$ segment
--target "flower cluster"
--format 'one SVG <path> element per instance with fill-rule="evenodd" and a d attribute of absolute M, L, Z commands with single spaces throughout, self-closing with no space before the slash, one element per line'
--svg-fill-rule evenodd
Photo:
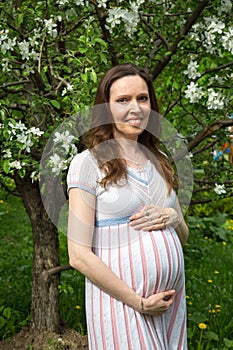
<path fill-rule="evenodd" d="M 203 97 L 204 93 L 204 92 L 201 86 L 200 88 L 197 83 L 191 82 L 187 87 L 187 89 L 185 91 L 185 97 L 190 100 L 191 103 L 195 103 L 199 102 L 199 100 Z"/>
<path fill-rule="evenodd" d="M 44 22 L 45 28 L 48 34 L 53 38 L 55 38 L 57 35 L 57 25 L 54 21 L 54 19 L 52 15 L 49 20 L 45 19 Z"/>
<path fill-rule="evenodd" d="M 52 15 L 49 19 L 44 19 L 36 18 L 35 21 L 40 24 L 40 28 L 34 28 L 30 36 L 26 39 L 20 39 L 20 37 L 11 37 L 11 34 L 8 29 L 0 31 L 0 45 L 2 54 L 6 56 L 2 60 L 1 64 L 4 72 L 10 71 L 11 67 L 9 58 L 13 50 L 18 51 L 21 58 L 23 62 L 20 67 L 28 73 L 34 73 L 34 63 L 39 60 L 40 55 L 39 48 L 45 32 L 54 39 L 57 35 L 57 25 L 55 20 Z"/>
<path fill-rule="evenodd" d="M 200 73 L 197 71 L 198 67 L 198 65 L 197 61 L 195 61 L 191 60 L 188 65 L 187 70 L 184 71 L 184 74 L 189 76 L 187 77 L 190 79 L 195 79 L 196 77 L 200 77 Z"/>
<path fill-rule="evenodd" d="M 231 52 L 232 48 L 232 43 L 233 39 L 232 34 L 232 28 L 227 29 L 225 23 L 220 20 L 215 16 L 210 17 L 205 17 L 203 22 L 196 23 L 192 28 L 191 35 L 192 39 L 196 40 L 196 41 L 201 43 L 204 48 L 206 49 L 207 53 L 214 54 L 212 53 L 217 53 L 222 54 L 217 44 L 219 42 L 220 46 L 222 45 L 223 48 Z M 221 40 L 219 40 L 219 35 L 221 35 Z"/>
<path fill-rule="evenodd" d="M 231 13 L 232 7 L 232 1 L 230 0 L 221 0 L 221 4 L 219 8 L 218 9 L 218 15 L 222 15 L 224 13 Z"/>
<path fill-rule="evenodd" d="M 71 160 L 77 152 L 77 149 L 74 143 L 76 139 L 75 136 L 71 135 L 69 131 L 67 129 L 66 131 L 60 132 L 55 132 L 55 137 L 53 138 L 54 146 L 53 151 L 53 155 L 49 157 L 48 165 L 52 172 L 53 176 L 58 176 L 63 170 L 67 169 L 69 164 Z"/>
<path fill-rule="evenodd" d="M 25 124 L 20 121 L 16 123 L 14 120 L 10 120 L 7 125 L 7 129 L 2 124 L 0 129 L 4 130 L 3 135 L 4 136 L 3 140 L 3 147 L 2 152 L 3 156 L 2 160 L 5 165 L 5 172 L 10 172 L 15 169 L 18 170 L 23 169 L 27 162 L 25 156 L 31 152 L 32 147 L 36 146 L 40 140 L 40 136 L 45 133 L 37 127 L 32 127 L 28 128 Z"/>
<path fill-rule="evenodd" d="M 212 88 L 207 90 L 208 92 L 207 108 L 210 109 L 223 109 L 225 104 L 223 95 L 219 92 L 214 91 Z"/>
<path fill-rule="evenodd" d="M 9 133 L 10 137 L 9 141 L 13 141 L 13 138 L 15 138 L 21 150 L 25 150 L 27 153 L 31 153 L 31 148 L 34 144 L 36 139 L 45 133 L 38 128 L 34 127 L 32 127 L 28 129 L 25 124 L 20 121 L 18 122 L 9 122 L 7 132 Z M 7 155 L 7 150 L 5 152 Z"/>
<path fill-rule="evenodd" d="M 22 60 L 26 62 L 21 65 L 21 68 L 26 70 L 27 73 L 35 72 L 32 67 L 29 63 L 30 60 L 34 61 L 38 61 L 39 57 L 39 53 L 36 49 L 36 46 L 39 44 L 38 39 L 42 35 L 35 28 L 31 37 L 27 40 L 23 39 L 22 41 L 18 41 L 16 37 L 12 38 L 10 36 L 9 30 L 2 31 L 0 34 L 0 43 L 3 55 L 6 55 L 12 51 L 17 48 L 22 59 Z M 6 57 L 2 61 L 2 67 L 4 72 L 9 71 L 11 67 L 9 64 L 10 60 Z"/>
<path fill-rule="evenodd" d="M 226 32 L 224 34 L 222 37 L 222 46 L 232 54 L 233 54 L 233 28 L 228 28 L 230 29 Z"/>
<path fill-rule="evenodd" d="M 116 7 L 112 9 L 109 9 L 108 14 L 106 21 L 108 23 L 106 26 L 108 30 L 112 33 L 114 28 L 122 22 L 124 23 L 126 32 L 130 37 L 136 30 L 136 28 L 140 20 L 139 15 L 139 8 L 144 2 L 144 0 L 138 0 L 134 2 L 130 1 L 129 3 L 130 7 L 130 10 L 126 9 L 123 9 L 119 7 Z"/>

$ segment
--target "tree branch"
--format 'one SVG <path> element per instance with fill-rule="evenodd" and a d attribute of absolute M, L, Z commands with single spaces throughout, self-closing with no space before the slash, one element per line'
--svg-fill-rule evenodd
<path fill-rule="evenodd" d="M 108 45 L 108 50 L 111 57 L 112 64 L 115 66 L 116 65 L 119 63 L 115 49 L 111 42 L 111 38 L 110 33 L 107 29 L 106 26 L 106 16 L 104 11 L 103 8 L 99 8 L 99 7 L 95 5 L 96 12 L 100 25 L 102 31 L 103 37 L 105 41 Z"/>
<path fill-rule="evenodd" d="M 198 77 L 197 77 L 194 79 L 192 80 L 196 81 L 203 77 L 205 75 L 209 73 L 211 73 L 219 71 L 230 67 L 233 66 L 233 61 L 231 62 L 230 62 L 226 64 L 218 66 L 218 67 L 207 69 L 201 73 L 202 74 Z"/>
<path fill-rule="evenodd" d="M 194 151 L 193 154 L 194 155 L 204 152 L 205 150 L 209 150 L 208 149 L 213 147 L 219 140 L 220 139 L 216 137 L 216 139 L 207 145 L 203 147 L 198 150 Z"/>
<path fill-rule="evenodd" d="M 159 32 L 156 32 L 154 33 L 159 40 L 157 42 L 156 48 L 157 46 L 157 48 L 163 43 L 169 52 L 171 49 L 171 47 L 169 43 L 163 35 Z M 144 18 L 144 14 L 142 13 L 139 14 L 141 20 L 149 29 L 150 33 L 147 34 L 151 37 L 151 32 L 155 31 L 154 30 L 154 27 Z"/>
<path fill-rule="evenodd" d="M 191 28 L 198 18 L 203 11 L 211 1 L 209 0 L 202 0 L 195 9 L 190 16 L 183 27 L 178 34 L 176 39 L 173 44 L 170 48 L 171 54 L 170 54 L 159 61 L 159 62 L 155 68 L 152 72 L 153 79 L 156 79 L 157 77 L 167 65 L 170 62 L 172 55 L 176 53 L 178 46 L 178 45 L 183 39 L 185 35 L 189 32 Z"/>
<path fill-rule="evenodd" d="M 31 81 L 27 80 L 23 80 L 21 81 L 16 82 L 2 83 L 4 84 L 0 86 L 0 89 L 5 89 L 12 86 L 15 86 L 23 84 L 27 84 Z"/>
<path fill-rule="evenodd" d="M 66 271 L 71 269 L 73 268 L 69 265 L 65 265 L 61 266 L 57 266 L 46 271 L 47 272 L 49 277 L 53 276 L 54 275 L 63 271 Z"/>
<path fill-rule="evenodd" d="M 189 153 L 191 151 L 204 140 L 218 130 L 229 127 L 229 126 L 233 126 L 233 118 L 228 119 L 218 120 L 208 126 L 202 131 L 192 140 L 187 144 L 187 149 Z M 184 157 L 187 153 L 184 149 L 180 153 L 179 152 L 175 158 L 175 161 L 178 161 Z"/>

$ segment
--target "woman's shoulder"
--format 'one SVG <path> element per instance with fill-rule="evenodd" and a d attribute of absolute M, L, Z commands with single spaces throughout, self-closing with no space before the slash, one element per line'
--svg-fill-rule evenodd
<path fill-rule="evenodd" d="M 75 164 L 82 163 L 95 163 L 95 161 L 90 151 L 88 150 L 90 149 L 87 149 L 81 152 L 76 154 L 73 158 L 71 162 L 71 163 Z"/>

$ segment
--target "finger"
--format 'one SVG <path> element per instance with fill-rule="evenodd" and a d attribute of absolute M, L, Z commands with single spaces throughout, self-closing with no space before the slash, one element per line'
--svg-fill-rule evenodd
<path fill-rule="evenodd" d="M 142 230 L 145 231 L 151 231 L 162 230 L 166 228 L 168 226 L 164 223 L 159 223 L 161 224 L 155 224 L 139 228 Z"/>
<path fill-rule="evenodd" d="M 138 226 L 148 223 L 148 218 L 144 217 L 140 217 L 142 218 L 139 218 L 131 220 L 130 225 L 131 227 L 132 225 L 135 229 L 136 226 Z"/>
<path fill-rule="evenodd" d="M 165 291 L 161 294 L 163 294 L 163 300 L 166 301 L 167 301 L 173 298 L 174 296 L 175 298 L 176 291 L 174 290 L 167 290 L 169 291 Z"/>
<path fill-rule="evenodd" d="M 145 211 L 141 211 L 133 215 L 129 218 L 131 221 L 134 220 L 145 218 Z"/>

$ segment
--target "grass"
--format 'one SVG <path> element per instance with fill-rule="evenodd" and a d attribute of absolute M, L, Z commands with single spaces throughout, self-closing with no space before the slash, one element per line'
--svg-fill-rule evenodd
<path fill-rule="evenodd" d="M 221 350 L 233 349 L 233 259 L 233 221 L 225 217 L 216 215 L 213 219 L 200 219 L 189 216 L 190 237 L 189 242 L 184 248 L 186 271 L 187 312 L 188 318 L 188 340 L 189 350 Z M 0 337 L 7 337 L 19 331 L 21 327 L 29 322 L 30 316 L 31 281 L 31 269 L 33 250 L 30 223 L 20 198 L 8 196 L 1 190 L 0 205 L 0 238 L 1 242 L 0 249 Z M 63 321 L 81 333 L 85 333 L 84 279 L 77 271 L 70 270 L 61 273 L 60 296 L 60 313 Z M 60 234 L 61 264 L 67 264 L 68 260 L 65 234 Z M 224 223 L 228 220 L 228 226 Z"/>

